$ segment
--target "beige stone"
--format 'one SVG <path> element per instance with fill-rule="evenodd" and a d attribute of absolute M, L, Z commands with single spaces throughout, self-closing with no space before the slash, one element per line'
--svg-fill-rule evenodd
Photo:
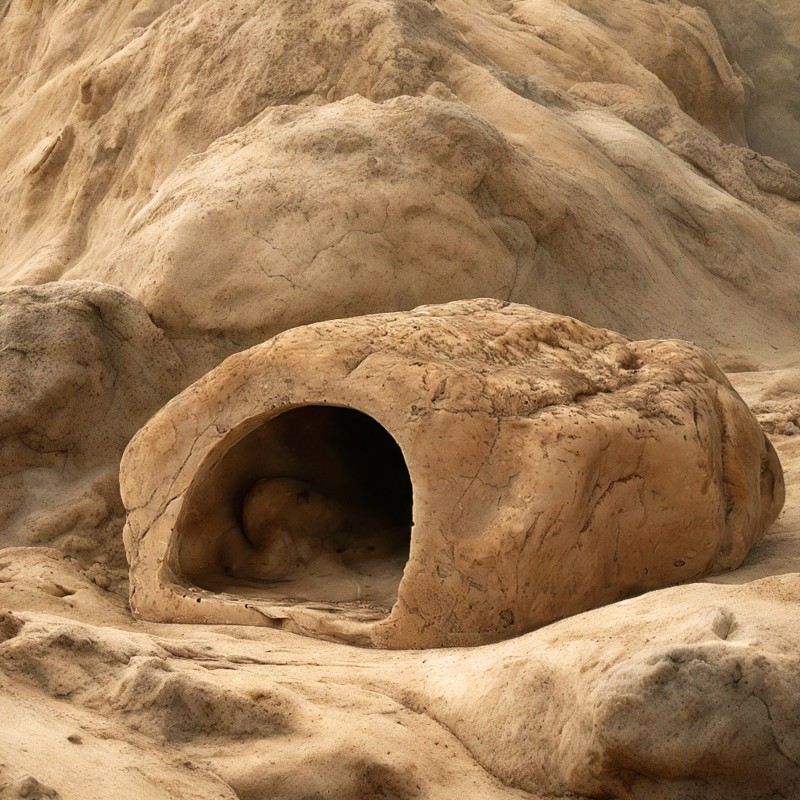
<path fill-rule="evenodd" d="M 479 300 L 300 327 L 231 358 L 177 397 L 139 432 L 124 455 L 120 482 L 128 514 L 125 542 L 131 565 L 131 606 L 140 617 L 161 621 L 257 623 L 322 637 L 387 648 L 475 644 L 505 638 L 625 596 L 736 567 L 773 521 L 784 503 L 781 464 L 755 419 L 707 354 L 686 342 L 630 341 L 617 334 L 519 305 Z"/>
<path fill-rule="evenodd" d="M 785 0 L 748 0 L 757 33 L 728 1 L 704 0 L 719 31 L 695 2 L 497 0 L 322 0 L 302 8 L 290 0 L 210 0 L 200 3 L 86 0 L 45 4 L 40 15 L 18 0 L 1 7 L 0 105 L 0 284 L 89 278 L 118 286 L 141 301 L 198 377 L 229 354 L 300 324 L 481 296 L 526 303 L 641 338 L 685 337 L 722 355 L 777 362 L 800 346 L 795 275 L 800 267 L 798 179 L 791 170 L 748 149 L 744 116 L 751 107 L 765 109 L 765 132 L 776 132 L 775 147 L 759 147 L 766 135 L 748 143 L 796 166 L 791 84 L 795 4 Z M 747 103 L 749 80 L 734 63 L 739 54 L 758 85 L 759 103 Z M 771 28 L 787 32 L 762 45 Z"/>
<path fill-rule="evenodd" d="M 800 32 L 800 16 L 795 0 L 743 0 L 733 3 L 728 0 L 695 0 L 694 4 L 705 9 L 718 34 L 730 62 L 740 74 L 746 90 L 745 127 L 749 142 L 757 150 L 780 160 L 800 171 L 800 112 L 794 100 L 800 90 L 800 54 L 797 43 Z"/>
<path fill-rule="evenodd" d="M 112 291 L 73 294 L 74 284 L 4 292 L 0 308 L 0 428 L 0 797 L 56 793 L 66 800 L 233 798 L 426 800 L 615 797 L 631 800 L 794 800 L 800 783 L 800 451 L 798 179 L 800 164 L 800 3 L 793 0 L 256 0 L 0 0 L 0 280 L 4 287 L 86 277 L 123 288 L 145 308 Z M 188 381 L 158 326 L 196 379 L 226 356 L 301 324 L 481 296 L 526 303 L 639 338 L 687 338 L 710 350 L 770 436 L 782 462 L 788 499 L 781 516 L 738 569 L 587 611 L 507 641 L 475 648 L 406 651 L 354 648 L 265 627 L 160 624 L 131 618 L 126 587 L 110 567 L 124 564 L 116 465 L 127 439 Z M 243 520 L 257 547 L 229 535 L 223 568 L 244 574 L 265 569 L 297 583 L 307 563 L 336 568 L 335 551 L 319 545 L 350 507 L 296 479 L 267 478 L 242 497 Z M 292 502 L 321 537 L 292 534 Z M 362 555 L 386 546 L 387 536 L 360 537 Z M 393 603 L 398 580 L 369 578 Z M 354 570 L 340 562 L 328 591 Z M 366 508 L 354 520 L 379 533 Z"/>
<path fill-rule="evenodd" d="M 702 800 L 795 797 L 800 780 L 800 661 L 798 645 L 797 607 L 800 602 L 800 575 L 794 573 L 733 586 L 693 585 L 654 592 L 567 619 L 525 637 L 484 648 L 442 654 L 440 662 L 427 653 L 427 680 L 415 672 L 416 683 L 407 696 L 412 706 L 424 709 L 464 742 L 479 763 L 505 783 L 541 797 L 631 798 L 637 800 Z"/>
<path fill-rule="evenodd" d="M 83 561 L 122 571 L 126 565 L 119 537 L 125 514 L 119 497 L 118 468 L 121 453 L 134 433 L 180 386 L 182 366 L 162 331 L 153 324 L 143 307 L 121 290 L 95 283 L 80 281 L 0 290 L 0 525 L 3 546 L 51 545 Z"/>

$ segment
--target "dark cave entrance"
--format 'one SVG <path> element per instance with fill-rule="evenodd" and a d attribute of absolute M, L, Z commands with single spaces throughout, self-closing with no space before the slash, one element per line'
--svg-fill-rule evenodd
<path fill-rule="evenodd" d="M 360 609 L 362 617 L 383 618 L 392 608 L 409 554 L 412 520 L 412 483 L 401 448 L 387 430 L 373 418 L 355 409 L 336 406 L 310 405 L 291 408 L 258 424 L 205 468 L 187 496 L 178 549 L 178 568 L 198 587 L 273 603 L 311 603 L 320 608 Z"/>

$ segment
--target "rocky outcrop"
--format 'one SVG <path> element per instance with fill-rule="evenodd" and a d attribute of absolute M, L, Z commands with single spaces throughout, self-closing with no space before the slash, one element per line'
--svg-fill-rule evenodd
<path fill-rule="evenodd" d="M 89 282 L 66 282 L 0 291 L 0 500 L 0 523 L 3 546 L 52 545 L 86 563 L 119 569 L 125 565 L 119 536 L 124 515 L 118 488 L 119 457 L 137 428 L 180 387 L 181 365 L 167 340 L 138 303 L 118 289 Z"/>
<path fill-rule="evenodd" d="M 621 597 L 738 566 L 751 543 L 762 536 L 783 506 L 783 482 L 778 458 L 750 412 L 706 353 L 684 342 L 628 341 L 625 337 L 527 307 L 483 300 L 422 307 L 412 312 L 357 318 L 294 329 L 232 358 L 181 394 L 142 429 L 126 451 L 120 480 L 128 513 L 126 545 L 131 565 L 131 608 L 146 619 L 263 624 L 324 637 L 393 648 L 483 643 L 513 635 Z"/>
<path fill-rule="evenodd" d="M 728 59 L 740 76 L 746 93 L 744 121 L 747 138 L 753 148 L 785 163 L 800 172 L 800 114 L 794 100 L 800 90 L 800 55 L 797 44 L 800 33 L 800 17 L 794 0 L 743 0 L 734 4 L 723 0 L 691 0 L 691 5 L 704 9 L 718 34 Z"/>
<path fill-rule="evenodd" d="M 796 573 L 735 587 L 698 585 L 662 590 L 566 620 L 526 637 L 479 650 L 427 659 L 424 678 L 415 670 L 417 685 L 405 694 L 405 701 L 433 716 L 457 735 L 482 765 L 508 785 L 547 796 L 616 797 L 637 800 L 710 800 L 722 796 L 736 800 L 794 796 L 800 777 L 800 727 L 798 635 L 795 610 L 800 598 L 800 580 Z"/>
<path fill-rule="evenodd" d="M 799 639 L 800 445 L 799 206 L 798 68 L 800 5 L 794 0 L 270 0 L 0 0 L 0 300 L 0 545 L 0 796 L 101 800 L 118 797 L 308 800 L 309 796 L 421 798 L 617 797 L 632 800 L 767 800 L 795 797 L 800 780 Z M 168 398 L 232 354 L 298 325 L 480 296 L 529 304 L 640 338 L 680 337 L 709 348 L 772 438 L 785 470 L 788 506 L 740 567 L 697 584 L 654 591 L 570 617 L 508 641 L 458 650 L 388 651 L 350 648 L 265 627 L 168 625 L 131 619 L 126 596 L 117 461 L 128 439 Z M 533 435 L 512 442 L 524 468 L 514 478 L 494 456 L 479 464 L 495 404 L 456 415 L 437 454 L 423 447 L 441 429 L 431 424 L 404 448 L 371 415 L 327 409 L 288 411 L 232 446 L 217 466 L 186 449 L 188 477 L 214 470 L 205 509 L 236 495 L 242 515 L 218 537 L 218 550 L 177 553 L 199 584 L 162 581 L 194 597 L 194 615 L 227 598 L 221 622 L 242 602 L 270 613 L 255 620 L 298 630 L 310 612 L 362 633 L 394 607 L 408 618 L 439 608 L 439 586 L 408 610 L 398 597 L 402 572 L 419 551 L 419 475 L 448 471 L 428 497 L 464 490 L 471 516 L 446 530 L 475 564 L 429 557 L 452 598 L 445 627 L 489 619 L 482 636 L 507 636 L 523 625 L 483 598 L 516 596 L 519 581 L 471 584 L 462 576 L 504 569 L 535 504 L 584 489 L 545 535 L 531 524 L 532 540 L 566 554 L 551 570 L 552 587 L 573 581 L 578 606 L 596 575 L 584 531 L 582 552 L 567 551 L 570 533 L 603 519 L 626 545 L 633 530 L 653 531 L 669 512 L 625 466 L 640 455 L 621 446 L 634 423 L 650 434 L 642 452 L 707 453 L 710 474 L 689 459 L 675 519 L 700 495 L 708 515 L 677 533 L 677 544 L 758 527 L 757 489 L 722 456 L 731 441 L 756 464 L 760 438 L 719 421 L 744 419 L 727 385 L 693 346 L 652 343 L 638 371 L 612 355 L 643 347 L 571 322 L 536 352 L 549 386 L 564 390 L 536 411 L 502 417 L 505 447 L 510 419 Z M 143 482 L 176 508 L 164 476 L 183 474 L 169 448 L 231 442 L 224 409 L 271 395 L 286 377 L 226 398 L 223 388 L 248 384 L 225 368 L 197 385 L 219 401 L 221 429 L 202 439 L 188 413 L 154 438 Z M 542 490 L 505 519 L 512 547 L 499 553 L 489 523 L 506 513 L 485 498 L 514 497 L 523 478 Z M 537 469 L 538 419 L 580 424 L 548 447 L 572 463 Z M 304 376 L 325 347 L 306 330 L 286 338 L 285 364 Z M 413 386 L 403 354 L 395 352 L 386 385 L 376 386 L 375 415 Z M 375 380 L 381 365 L 366 339 L 367 360 L 342 367 L 342 386 Z M 261 476 L 287 464 L 311 447 L 319 470 L 305 479 Z M 437 405 L 459 403 L 453 380 L 424 386 L 421 420 Z M 703 559 L 682 545 L 662 577 L 683 580 Z M 465 387 L 480 381 L 486 358 L 510 359 L 489 336 Z M 441 363 L 422 358 L 420 372 L 453 374 L 458 360 L 450 349 Z M 264 603 L 264 581 L 278 576 L 291 597 Z M 609 446 L 581 478 L 576 469 L 593 442 Z M 610 410 L 657 386 L 638 406 L 609 421 Z M 665 553 L 631 546 L 612 565 Z M 647 462 L 649 485 L 682 478 Z M 516 384 L 502 383 L 497 408 L 522 395 Z M 687 395 L 700 397 L 698 419 L 683 403 Z M 413 430 L 410 407 L 396 430 Z"/>
<path fill-rule="evenodd" d="M 767 30 L 789 26 L 789 4 L 752 0 L 757 38 L 737 36 L 739 14 L 717 2 L 698 3 L 582 0 L 524 3 L 327 0 L 302 10 L 288 0 L 179 2 L 43 3 L 37 13 L 15 0 L 0 14 L 0 98 L 6 111 L 0 119 L 0 281 L 4 286 L 80 277 L 119 286 L 142 302 L 198 377 L 229 354 L 298 324 L 482 296 L 527 303 L 638 337 L 679 336 L 713 349 L 727 367 L 747 358 L 771 362 L 800 343 L 796 322 L 800 178 L 775 156 L 791 162 L 791 103 L 778 97 L 794 53 L 781 35 L 779 54 L 758 44 Z M 752 91 L 742 68 L 751 71 L 762 101 L 781 112 L 781 146 L 760 148 L 763 137 L 748 138 Z"/>

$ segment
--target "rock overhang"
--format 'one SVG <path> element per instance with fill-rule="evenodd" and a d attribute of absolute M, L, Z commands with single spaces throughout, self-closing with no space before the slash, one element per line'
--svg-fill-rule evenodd
<path fill-rule="evenodd" d="M 164 621 L 268 625 L 333 640 L 383 647 L 421 647 L 478 644 L 511 636 L 625 596 L 738 566 L 750 545 L 766 531 L 783 504 L 781 464 L 751 414 L 705 351 L 683 342 L 632 341 L 566 317 L 492 300 L 476 300 L 315 324 L 294 329 L 232 357 L 170 402 L 133 440 L 123 460 L 121 481 L 128 514 L 125 541 L 131 565 L 131 606 L 139 616 Z M 390 537 L 376 538 L 375 530 L 392 527 L 347 479 L 331 480 L 339 462 L 359 461 L 335 431 L 362 418 L 389 451 L 393 442 L 407 473 L 390 457 L 393 483 L 410 480 L 408 520 L 394 519 Z M 244 508 L 261 509 L 267 518 L 257 543 L 247 534 Z M 319 419 L 305 435 L 285 422 L 296 411 Z M 290 501 L 296 525 L 285 522 Z M 350 475 L 369 473 L 368 462 Z"/>

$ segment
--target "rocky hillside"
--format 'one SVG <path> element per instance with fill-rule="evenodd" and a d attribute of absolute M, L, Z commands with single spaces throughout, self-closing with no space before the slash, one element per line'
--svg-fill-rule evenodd
<path fill-rule="evenodd" d="M 626 800 L 796 800 L 800 793 L 800 261 L 800 4 L 791 0 L 0 0 L 0 663 L 0 799 L 341 800 L 620 798 Z M 783 464 L 788 499 L 782 516 L 740 569 L 708 581 L 646 594 L 578 615 L 506 642 L 477 648 L 390 653 L 329 644 L 276 630 L 137 622 L 129 614 L 118 477 L 120 456 L 131 437 L 169 399 L 231 354 L 300 324 L 480 296 L 525 303 L 638 338 L 681 338 L 709 349 L 762 422 Z"/>

